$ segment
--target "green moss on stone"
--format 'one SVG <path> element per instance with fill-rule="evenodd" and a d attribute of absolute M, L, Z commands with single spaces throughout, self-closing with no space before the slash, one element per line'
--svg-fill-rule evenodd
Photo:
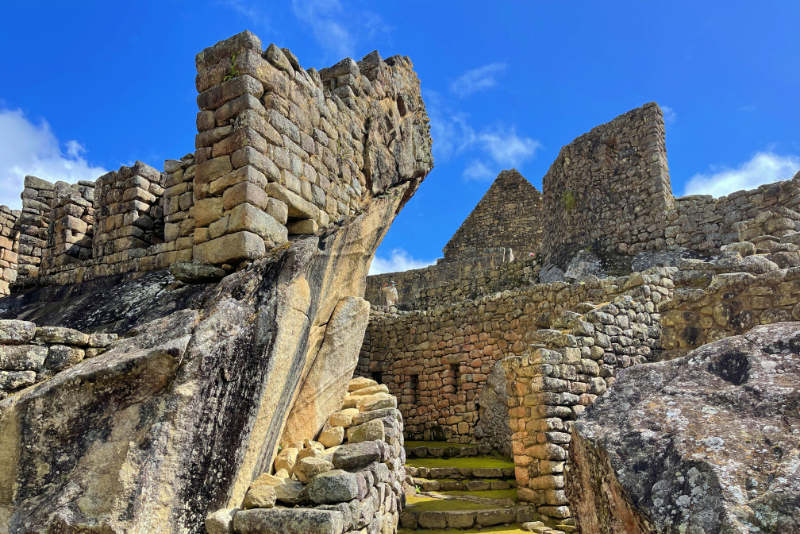
<path fill-rule="evenodd" d="M 414 467 L 439 468 L 439 467 L 448 468 L 513 468 L 514 466 L 513 462 L 507 460 L 499 457 L 484 456 L 482 457 L 445 458 L 420 458 L 407 460 L 407 465 Z"/>
<path fill-rule="evenodd" d="M 424 532 L 424 534 L 480 534 L 488 532 L 498 534 L 527 534 L 520 527 L 519 525 L 505 525 L 507 526 L 485 527 L 467 530 L 455 529 L 418 530 L 404 529 L 399 529 L 397 534 L 414 534 L 420 532 Z"/>
<path fill-rule="evenodd" d="M 510 499 L 516 501 L 517 499 L 517 489 L 508 489 L 506 490 L 480 490 L 476 491 L 458 490 L 436 491 L 437 494 L 449 496 L 470 496 L 491 499 Z"/>
<path fill-rule="evenodd" d="M 466 447 L 475 446 L 475 445 L 456 443 L 451 443 L 439 441 L 405 441 L 405 447 L 408 448 L 422 447 L 439 448 L 462 448 Z"/>

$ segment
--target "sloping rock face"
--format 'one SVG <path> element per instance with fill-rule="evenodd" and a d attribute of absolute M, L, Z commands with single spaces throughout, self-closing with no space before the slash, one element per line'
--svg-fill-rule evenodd
<path fill-rule="evenodd" d="M 631 367 L 620 373 L 614 387 L 590 407 L 574 427 L 570 457 L 572 466 L 566 481 L 570 503 L 583 532 L 600 533 L 777 533 L 800 532 L 800 322 L 763 325 L 743 334 L 704 345 L 680 359 Z"/>
<path fill-rule="evenodd" d="M 136 327 L 105 354 L 78 364 L 0 403 L 0 524 L 6 523 L 10 532 L 200 532 L 207 511 L 239 506 L 252 478 L 269 469 L 292 406 L 316 365 L 324 366 L 332 348 L 344 347 L 351 352 L 336 355 L 352 370 L 356 363 L 358 342 L 351 347 L 347 339 L 363 335 L 364 321 L 353 321 L 352 328 L 343 328 L 341 317 L 359 317 L 365 305 L 361 296 L 371 256 L 411 185 L 407 183 L 373 202 L 366 212 L 329 237 L 301 239 L 204 290 L 201 309 L 185 309 Z M 341 402 L 346 390 L 346 379 L 339 386 L 337 402 Z M 309 420 L 307 438 L 318 431 Z"/>

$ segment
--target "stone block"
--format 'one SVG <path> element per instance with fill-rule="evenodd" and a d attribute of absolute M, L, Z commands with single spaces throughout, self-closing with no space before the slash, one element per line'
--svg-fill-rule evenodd
<path fill-rule="evenodd" d="M 345 429 L 340 426 L 326 426 L 319 435 L 318 440 L 321 443 L 327 448 L 333 447 L 339 445 L 344 441 Z"/>
<path fill-rule="evenodd" d="M 38 345 L 0 345 L 0 369 L 13 370 L 21 371 L 26 370 L 38 371 L 42 367 L 47 356 L 48 349 L 44 346 Z"/>
<path fill-rule="evenodd" d="M 341 469 L 354 470 L 363 468 L 374 462 L 380 461 L 381 457 L 381 452 L 377 441 L 365 441 L 361 442 L 344 444 L 337 448 L 333 455 L 332 459 L 334 467 Z"/>
<path fill-rule="evenodd" d="M 334 469 L 317 475 L 313 477 L 307 487 L 308 496 L 311 501 L 317 504 L 322 504 L 344 502 L 350 501 L 359 497 L 359 490 L 358 475 L 339 469 Z"/>
<path fill-rule="evenodd" d="M 251 260 L 263 257 L 267 253 L 263 238 L 254 233 L 245 231 L 230 234 L 193 246 L 193 260 L 202 263 L 207 263 L 217 265 L 227 263 L 233 263 L 245 260 Z"/>
<path fill-rule="evenodd" d="M 0 390 L 13 391 L 34 384 L 36 380 L 36 373 L 33 371 L 0 371 Z"/>
<path fill-rule="evenodd" d="M 206 529 L 206 534 L 233 534 L 233 519 L 236 509 L 221 509 L 206 516 L 204 524 Z"/>
<path fill-rule="evenodd" d="M 289 223 L 286 227 L 290 235 L 312 235 L 317 233 L 319 229 L 317 222 L 311 219 L 307 219 Z"/>
<path fill-rule="evenodd" d="M 300 459 L 295 466 L 293 471 L 298 480 L 306 483 L 317 476 L 333 469 L 333 464 L 324 459 L 311 456 Z"/>
<path fill-rule="evenodd" d="M 347 429 L 347 439 L 349 443 L 355 443 L 367 441 L 383 441 L 385 438 L 385 432 L 383 422 L 380 420 L 376 419 Z"/>
<path fill-rule="evenodd" d="M 211 198 L 205 198 L 197 201 L 192 208 L 192 216 L 194 219 L 197 227 L 202 227 L 207 226 L 211 223 L 221 218 L 223 214 L 223 199 L 218 197 Z"/>
<path fill-rule="evenodd" d="M 266 206 L 269 198 L 262 188 L 249 182 L 242 182 L 234 185 L 225 190 L 223 196 L 223 206 L 225 210 L 230 210 L 239 205 L 239 204 L 248 203 L 263 210 Z"/>
<path fill-rule="evenodd" d="M 27 343 L 33 339 L 36 332 L 36 326 L 34 322 L 10 319 L 0 320 L 0 344 L 22 344 Z"/>
<path fill-rule="evenodd" d="M 79 348 L 65 345 L 54 344 L 49 347 L 47 357 L 45 363 L 46 368 L 53 371 L 60 371 L 80 362 L 85 357 L 85 351 Z"/>
<path fill-rule="evenodd" d="M 276 494 L 275 490 L 272 486 L 265 484 L 253 484 L 248 490 L 245 495 L 242 506 L 244 509 L 259 508 L 272 508 L 276 502 Z"/>
<path fill-rule="evenodd" d="M 44 326 L 36 328 L 34 339 L 41 342 L 80 346 L 89 346 L 90 336 L 77 330 L 69 328 L 52 326 Z"/>
<path fill-rule="evenodd" d="M 239 534 L 342 534 L 344 527 L 344 522 L 342 512 L 335 510 L 327 510 L 308 508 L 273 508 L 271 509 L 255 509 L 237 512 L 234 517 L 234 531 Z"/>
<path fill-rule="evenodd" d="M 209 159 L 197 165 L 194 178 L 195 184 L 207 184 L 231 171 L 233 168 L 231 164 L 231 159 L 228 155 L 215 158 Z"/>
<path fill-rule="evenodd" d="M 261 237 L 271 246 L 275 246 L 284 243 L 288 240 L 287 229 L 272 217 L 263 211 L 249 204 L 240 204 L 233 208 L 230 213 L 227 224 L 226 232 L 230 234 L 244 230 L 257 234 Z"/>

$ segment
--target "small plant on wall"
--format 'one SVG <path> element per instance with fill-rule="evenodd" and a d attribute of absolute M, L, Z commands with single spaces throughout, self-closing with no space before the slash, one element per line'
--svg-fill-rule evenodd
<path fill-rule="evenodd" d="M 237 59 L 237 55 L 235 52 L 231 57 L 230 63 L 231 63 L 228 73 L 224 76 L 223 81 L 227 81 L 237 77 L 241 74 L 240 73 L 236 65 Z"/>
<path fill-rule="evenodd" d="M 575 194 L 570 190 L 566 190 L 563 195 L 562 201 L 563 201 L 564 210 L 568 213 L 574 210 L 576 206 L 576 201 Z"/>

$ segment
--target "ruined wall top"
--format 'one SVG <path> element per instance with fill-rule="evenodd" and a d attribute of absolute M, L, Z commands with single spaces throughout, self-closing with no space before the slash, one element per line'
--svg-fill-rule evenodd
<path fill-rule="evenodd" d="M 563 148 L 543 179 L 545 226 L 548 230 L 544 236 L 542 252 L 552 263 L 562 264 L 578 250 L 588 248 L 611 253 L 634 254 L 642 250 L 664 248 L 664 232 L 667 222 L 667 212 L 673 205 L 666 154 L 664 121 L 661 110 L 656 103 L 650 103 L 626 113 L 584 134 Z"/>
<path fill-rule="evenodd" d="M 471 213 L 443 249 L 445 261 L 452 261 L 481 255 L 481 251 L 492 248 L 511 248 L 517 257 L 538 251 L 542 236 L 542 198 L 540 192 L 515 169 L 502 171 Z"/>

